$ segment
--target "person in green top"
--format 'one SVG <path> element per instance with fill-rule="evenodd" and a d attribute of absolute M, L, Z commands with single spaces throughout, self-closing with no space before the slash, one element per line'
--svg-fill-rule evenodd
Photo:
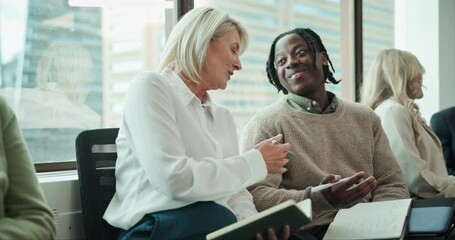
<path fill-rule="evenodd" d="M 325 89 L 325 83 L 338 83 L 329 67 L 333 67 L 326 49 L 319 36 L 309 28 L 297 28 L 277 36 L 272 44 L 267 65 L 267 75 L 271 84 L 284 93 L 285 97 L 259 111 L 244 128 L 241 144 L 242 151 L 251 148 L 261 141 L 277 134 L 283 134 L 283 140 L 293 146 L 286 157 L 290 160 L 286 166 L 288 171 L 283 174 L 268 174 L 265 180 L 248 188 L 252 194 L 256 208 L 260 211 L 264 210 L 290 199 L 301 201 L 308 198 L 312 200 L 313 221 L 293 236 L 305 239 L 322 239 L 329 224 L 333 221 L 338 209 L 352 206 L 359 202 L 368 202 L 408 198 L 409 194 L 400 169 L 392 152 L 378 116 L 370 109 L 360 104 L 341 100 Z M 313 187 L 323 183 L 338 181 L 342 178 L 349 178 L 332 187 L 319 191 L 313 191 Z"/>
<path fill-rule="evenodd" d="M 53 215 L 45 200 L 45 198 L 36 177 L 34 168 L 26 145 L 22 136 L 14 113 L 1 96 L 0 98 L 0 124 L 1 128 L 0 135 L 0 233 L 0 239 L 25 239 L 29 240 L 36 239 L 42 240 L 47 239 L 55 239 L 56 235 L 56 229 L 54 222 Z"/>

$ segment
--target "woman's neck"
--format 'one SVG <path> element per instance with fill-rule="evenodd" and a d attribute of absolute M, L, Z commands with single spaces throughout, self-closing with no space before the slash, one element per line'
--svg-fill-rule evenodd
<path fill-rule="evenodd" d="M 202 85 L 202 82 L 201 84 L 197 84 L 192 81 L 188 80 L 184 75 L 179 73 L 179 75 L 183 80 L 183 81 L 194 95 L 203 103 L 206 97 L 207 91 Z"/>
<path fill-rule="evenodd" d="M 206 90 L 198 88 L 193 86 L 193 88 L 192 89 L 192 84 L 190 83 L 186 83 L 189 88 L 193 93 L 201 102 L 202 104 L 205 100 L 205 99 L 207 92 Z"/>

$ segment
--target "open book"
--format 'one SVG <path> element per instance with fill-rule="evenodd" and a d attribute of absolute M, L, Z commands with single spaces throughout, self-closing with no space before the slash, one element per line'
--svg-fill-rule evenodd
<path fill-rule="evenodd" d="M 292 231 L 297 229 L 311 222 L 312 217 L 311 200 L 307 199 L 298 203 L 292 200 L 289 200 L 256 214 L 242 220 L 236 223 L 227 226 L 207 235 L 207 240 L 246 240 L 255 239 L 256 233 L 263 232 L 269 227 L 273 227 L 276 233 L 279 233 L 284 225 L 288 224 Z"/>
<path fill-rule="evenodd" d="M 377 202 L 359 203 L 350 208 L 339 210 L 334 220 L 330 225 L 323 239 L 326 240 L 357 240 L 380 239 L 403 239 L 406 232 L 406 227 L 412 199 L 402 199 L 398 200 L 394 200 Z"/>

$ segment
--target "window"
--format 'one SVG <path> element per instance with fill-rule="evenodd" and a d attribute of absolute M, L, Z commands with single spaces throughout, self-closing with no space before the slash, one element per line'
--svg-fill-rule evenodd
<path fill-rule="evenodd" d="M 365 77 L 369 67 L 376 57 L 376 56 L 381 50 L 389 48 L 394 48 L 395 44 L 394 29 L 394 0 L 385 0 L 381 1 L 369 0 L 363 0 L 362 6 L 363 10 L 363 77 Z"/>
<path fill-rule="evenodd" d="M 20 0 L 16 1 L 0 0 L 0 95 L 4 97 L 16 113 L 21 128 L 35 163 L 55 163 L 70 162 L 74 163 L 75 159 L 74 140 L 78 133 L 85 129 L 104 127 L 119 127 L 121 121 L 123 97 L 129 81 L 140 70 L 155 70 L 161 50 L 165 42 L 165 30 L 172 27 L 173 1 L 161 1 L 163 5 L 157 6 L 158 0 L 144 0 L 124 1 L 124 6 L 118 0 L 116 6 L 70 6 L 67 0 Z"/>
<path fill-rule="evenodd" d="M 0 95 L 4 97 L 15 111 L 24 135 L 36 165 L 54 163 L 56 170 L 75 167 L 74 141 L 77 134 L 84 129 L 103 127 L 119 127 L 122 118 L 123 98 L 132 77 L 141 70 L 155 70 L 168 33 L 176 19 L 174 12 L 184 13 L 181 6 L 190 7 L 192 1 L 176 0 L 126 0 L 106 1 L 106 6 L 88 6 L 87 3 L 100 1 L 68 0 L 0 0 Z M 327 49 L 335 69 L 335 78 L 343 80 L 339 85 L 326 84 L 327 88 L 341 98 L 353 100 L 343 89 L 353 87 L 353 79 L 343 79 L 342 62 L 354 62 L 343 55 L 341 23 L 346 14 L 341 0 L 295 0 L 291 1 L 271 0 L 194 0 L 194 6 L 211 5 L 221 9 L 240 21 L 247 29 L 250 35 L 250 45 L 241 58 L 243 69 L 235 74 L 226 90 L 212 92 L 213 100 L 229 108 L 233 114 L 240 133 L 246 123 L 256 111 L 282 97 L 268 81 L 265 71 L 265 67 L 271 42 L 278 34 L 296 27 L 310 27 L 320 35 Z M 364 38 L 363 42 L 364 72 L 378 50 L 393 44 L 393 0 L 379 1 L 363 0 Z M 174 10 L 174 2 L 178 10 Z"/>

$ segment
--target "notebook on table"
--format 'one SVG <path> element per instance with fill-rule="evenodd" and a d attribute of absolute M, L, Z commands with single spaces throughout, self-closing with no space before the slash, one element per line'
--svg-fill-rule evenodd
<path fill-rule="evenodd" d="M 350 208 L 340 209 L 335 217 L 334 221 L 330 225 L 323 239 L 326 240 L 377 240 L 382 239 L 393 240 L 404 239 L 406 232 L 406 226 L 412 202 L 412 199 L 400 199 L 398 200 L 394 200 L 374 202 L 359 203 Z"/>

